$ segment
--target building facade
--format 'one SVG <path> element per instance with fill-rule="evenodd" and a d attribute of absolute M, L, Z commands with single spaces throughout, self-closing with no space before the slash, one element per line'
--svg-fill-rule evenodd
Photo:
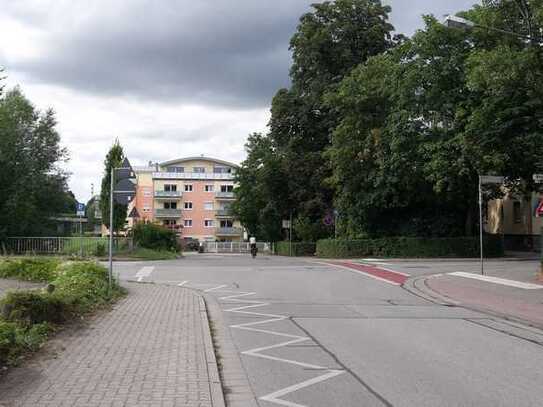
<path fill-rule="evenodd" d="M 177 159 L 157 164 L 151 164 L 146 167 L 134 167 L 137 183 L 134 207 L 137 212 L 139 221 L 147 221 L 159 223 L 169 228 L 176 230 L 179 236 L 185 239 L 196 239 L 200 241 L 238 241 L 243 239 L 243 231 L 239 223 L 232 216 L 230 208 L 234 198 L 234 176 L 238 166 L 232 163 L 203 156 Z"/>
<path fill-rule="evenodd" d="M 503 235 L 505 250 L 526 250 L 541 251 L 541 236 L 543 224 L 543 217 L 537 217 L 536 209 L 541 203 L 543 199 L 543 195 L 534 192 L 530 200 L 520 199 L 510 195 L 506 195 L 503 199 L 499 199 L 488 202 L 485 215 L 485 232 L 492 234 Z"/>

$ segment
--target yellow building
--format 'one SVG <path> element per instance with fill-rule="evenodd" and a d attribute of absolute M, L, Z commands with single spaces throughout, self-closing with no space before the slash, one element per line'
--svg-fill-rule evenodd
<path fill-rule="evenodd" d="M 543 218 L 536 216 L 536 209 L 543 198 L 539 193 L 533 193 L 530 200 L 519 199 L 511 195 L 507 195 L 502 199 L 493 200 L 488 202 L 485 220 L 485 232 L 492 234 L 498 234 L 503 235 L 506 250 L 534 250 L 538 251 L 542 248 L 540 238 L 543 225 Z"/>

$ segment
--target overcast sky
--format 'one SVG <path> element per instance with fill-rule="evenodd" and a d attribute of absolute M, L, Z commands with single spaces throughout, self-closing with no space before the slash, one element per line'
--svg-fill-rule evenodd
<path fill-rule="evenodd" d="M 69 184 L 79 200 L 85 202 L 90 196 L 92 182 L 98 192 L 103 169 L 103 159 L 114 139 L 118 137 L 132 163 L 136 165 L 201 154 L 239 163 L 245 156 L 243 146 L 248 133 L 266 130 L 271 98 L 280 87 L 288 86 L 288 72 L 291 61 L 288 45 L 300 17 L 315 0 L 92 0 L 0 0 L 0 65 L 6 69 L 8 87 L 19 84 L 24 92 L 41 110 L 51 106 L 56 112 L 63 145 L 69 148 L 71 158 L 66 168 L 72 173 Z M 443 15 L 468 8 L 478 0 L 388 0 L 393 9 L 392 22 L 398 32 L 409 34 L 421 26 L 421 14 Z"/>

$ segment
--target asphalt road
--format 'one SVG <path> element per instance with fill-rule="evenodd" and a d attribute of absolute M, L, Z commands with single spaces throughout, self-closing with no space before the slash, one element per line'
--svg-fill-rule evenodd
<path fill-rule="evenodd" d="M 223 310 L 223 318 L 240 353 L 243 366 L 259 406 L 315 407 L 406 406 L 412 407 L 461 406 L 541 406 L 543 398 L 543 331 L 517 325 L 495 317 L 457 307 L 440 306 L 412 294 L 401 287 L 356 271 L 308 260 L 260 256 L 256 259 L 245 256 L 192 255 L 177 261 L 114 263 L 121 279 L 180 285 L 199 290 L 215 297 Z M 443 272 L 435 268 L 408 268 L 419 263 L 410 263 L 391 267 L 410 274 L 416 269 L 420 273 Z"/>

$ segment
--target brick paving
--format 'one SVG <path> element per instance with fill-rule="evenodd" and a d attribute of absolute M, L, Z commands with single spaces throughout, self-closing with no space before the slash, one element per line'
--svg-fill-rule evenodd
<path fill-rule="evenodd" d="M 41 354 L 23 366 L 13 369 L 0 379 L 0 406 L 53 406 L 57 407 L 68 406 L 128 406 L 155 407 L 182 406 L 199 407 L 224 406 L 205 313 L 205 306 L 201 297 L 192 291 L 180 287 L 145 284 L 128 284 L 129 296 L 116 305 L 113 310 L 98 317 L 87 328 L 67 338 L 63 344 L 65 348 L 54 358 L 46 359 Z"/>

